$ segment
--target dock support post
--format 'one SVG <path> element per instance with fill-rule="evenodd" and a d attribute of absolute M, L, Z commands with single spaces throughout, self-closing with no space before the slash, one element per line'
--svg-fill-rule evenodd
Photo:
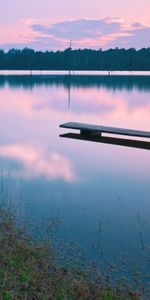
<path fill-rule="evenodd" d="M 99 131 L 97 132 L 89 130 L 87 130 L 83 129 L 83 131 L 81 128 L 80 133 L 82 136 L 88 136 L 86 137 L 91 136 L 96 136 L 100 137 L 102 133 L 102 132 Z"/>

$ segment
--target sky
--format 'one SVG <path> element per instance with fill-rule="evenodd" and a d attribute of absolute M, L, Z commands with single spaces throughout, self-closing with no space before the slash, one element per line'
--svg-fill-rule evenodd
<path fill-rule="evenodd" d="M 1 0 L 0 19 L 0 48 L 6 51 L 12 48 L 23 48 L 28 47 L 37 50 L 62 50 L 68 48 L 71 40 L 72 42 L 72 48 L 75 49 L 79 48 L 104 49 L 119 47 L 120 48 L 129 48 L 133 47 L 137 49 L 144 47 L 150 47 L 149 37 L 150 35 L 150 19 L 149 15 L 150 7 L 150 0 L 76 0 L 62 0 L 58 1 L 54 0 Z"/>

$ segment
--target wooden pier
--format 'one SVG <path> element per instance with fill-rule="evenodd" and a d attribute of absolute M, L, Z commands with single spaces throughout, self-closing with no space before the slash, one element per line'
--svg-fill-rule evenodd
<path fill-rule="evenodd" d="M 102 143 L 112 144 L 125 146 L 146 149 L 150 150 L 150 141 L 145 140 L 147 141 L 133 139 L 121 138 L 115 137 L 118 135 L 144 138 L 149 139 L 150 137 L 150 132 L 146 131 L 137 130 L 112 127 L 95 125 L 81 123 L 71 122 L 67 122 L 69 123 L 61 124 L 60 127 L 62 128 L 78 130 L 81 132 L 77 133 L 73 133 L 73 132 L 60 135 L 60 137 L 64 137 L 90 141 Z M 114 137 L 110 136 L 102 136 L 103 133 L 114 135 Z"/>
<path fill-rule="evenodd" d="M 67 122 L 69 123 L 61 124 L 60 127 L 64 128 L 80 130 L 80 133 L 83 134 L 89 134 L 87 135 L 93 134 L 97 134 L 108 133 L 118 135 L 122 135 L 138 137 L 146 138 L 150 138 L 150 132 L 146 131 L 135 130 L 131 129 L 127 129 L 112 127 L 103 126 L 95 125 L 81 123 L 71 122 Z"/>

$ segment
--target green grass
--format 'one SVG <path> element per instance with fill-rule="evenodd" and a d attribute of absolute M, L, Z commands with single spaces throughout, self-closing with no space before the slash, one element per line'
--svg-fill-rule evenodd
<path fill-rule="evenodd" d="M 38 244 L 26 235 L 24 229 L 17 227 L 15 222 L 15 218 L 8 212 L 6 210 L 0 209 L 0 299 L 5 300 L 13 300 L 11 299 L 20 300 L 49 300 L 85 300 L 83 299 L 92 300 L 101 299 L 106 300 L 141 299 L 139 292 L 133 292 L 127 289 L 121 290 L 119 287 L 117 288 L 112 287 L 101 278 L 100 274 L 95 274 L 95 279 L 93 282 L 90 275 L 90 271 L 86 270 L 74 271 L 63 266 L 57 266 L 55 262 L 55 252 L 50 241 L 42 244 Z"/>

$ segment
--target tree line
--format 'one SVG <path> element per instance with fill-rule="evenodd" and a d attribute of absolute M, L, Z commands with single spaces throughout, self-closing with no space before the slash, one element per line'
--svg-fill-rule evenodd
<path fill-rule="evenodd" d="M 150 70 L 150 48 L 143 48 L 137 51 L 135 48 L 125 49 L 120 49 L 118 48 L 105 50 L 99 49 L 100 50 L 84 49 L 73 50 L 70 48 L 68 48 L 63 51 L 47 51 L 43 52 L 41 51 L 37 51 L 27 48 L 22 49 L 24 50 L 15 49 L 11 49 L 7 52 L 0 50 L 0 69 L 3 70 L 53 70 L 109 70 L 107 71 L 116 70 L 128 70 L 126 71 L 135 70 Z"/>

